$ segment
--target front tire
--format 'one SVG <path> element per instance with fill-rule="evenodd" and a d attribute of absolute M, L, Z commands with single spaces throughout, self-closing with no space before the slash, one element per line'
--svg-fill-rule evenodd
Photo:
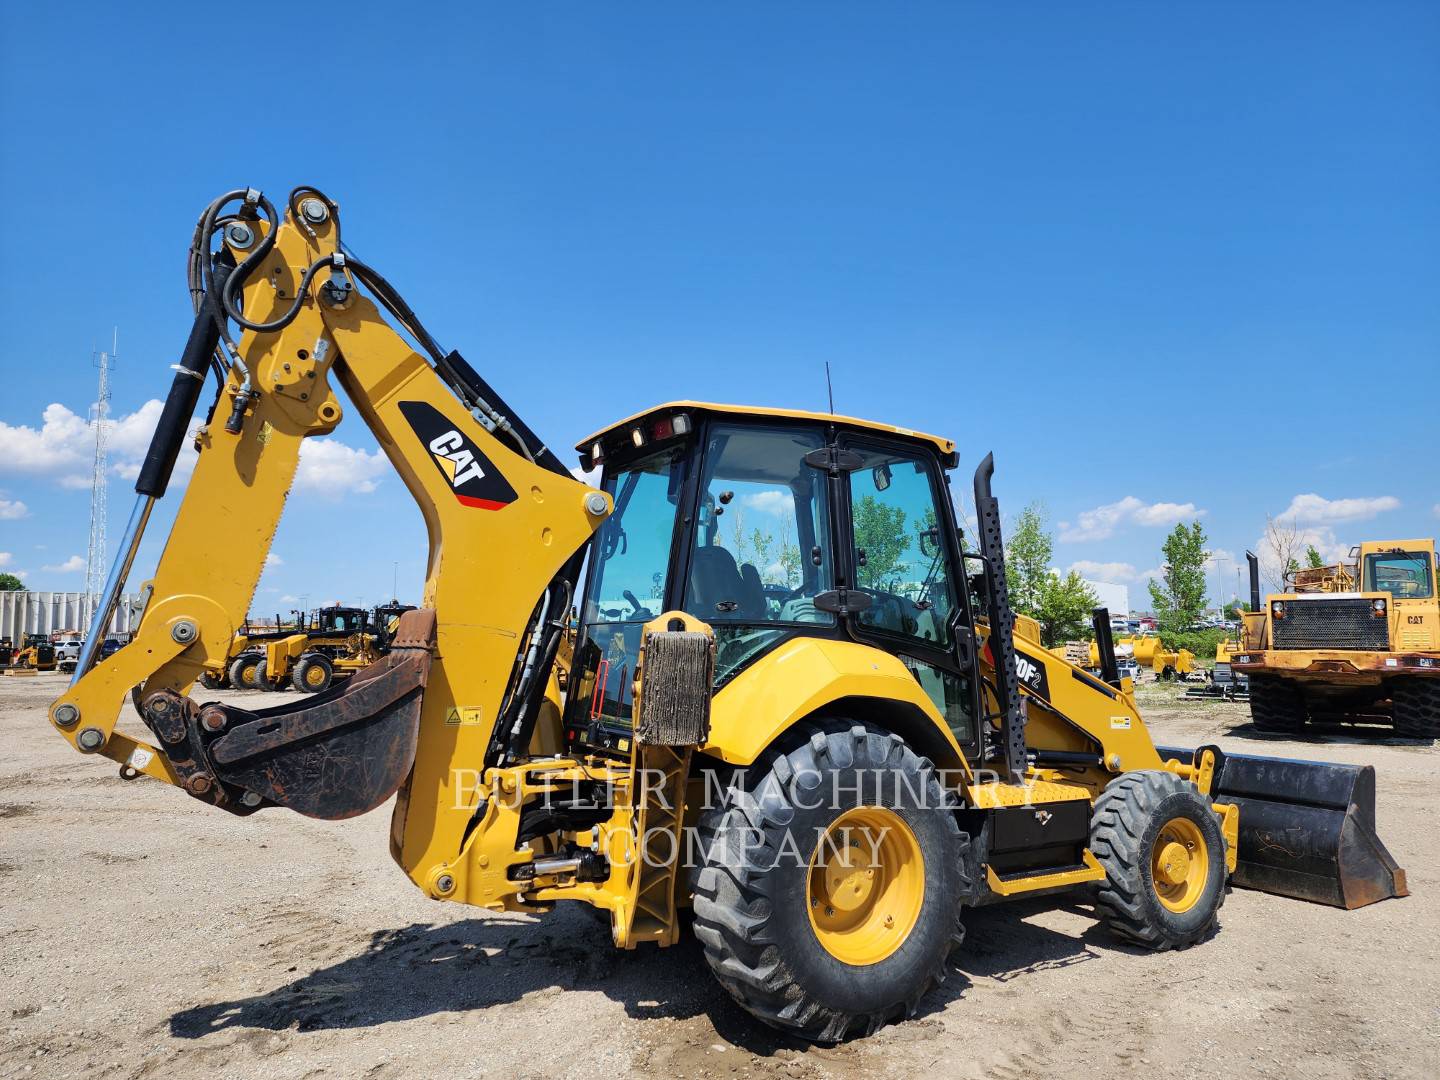
<path fill-rule="evenodd" d="M 719 805 L 704 812 L 699 829 L 701 864 L 694 878 L 695 931 L 717 980 L 747 1011 L 766 1023 L 812 1042 L 838 1042 L 854 1031 L 873 1032 L 889 1020 L 913 1015 L 923 994 L 945 979 L 945 962 L 963 934 L 959 919 L 962 901 L 972 893 L 969 845 L 931 763 L 917 756 L 899 737 L 866 725 L 837 725 L 815 731 L 802 746 L 778 757 L 745 787 L 730 787 Z"/>
<path fill-rule="evenodd" d="M 328 658 L 321 653 L 303 655 L 292 673 L 292 685 L 296 691 L 311 693 L 319 693 L 329 688 L 333 679 L 333 666 Z"/>
<path fill-rule="evenodd" d="M 241 656 L 231 663 L 229 670 L 229 676 L 232 687 L 236 689 L 257 689 L 261 688 L 259 683 L 253 681 L 258 668 L 263 664 L 263 657 L 253 654 Z"/>
<path fill-rule="evenodd" d="M 1250 702 L 1252 721 L 1259 732 L 1279 734 L 1301 734 L 1304 730 L 1307 718 L 1307 709 L 1299 688 L 1291 681 L 1271 676 L 1257 676 L 1250 679 Z"/>
<path fill-rule="evenodd" d="M 1207 935 L 1216 923 L 1225 894 L 1225 844 L 1218 820 L 1207 800 L 1188 782 L 1168 772 L 1143 770 L 1124 774 L 1110 784 L 1095 802 L 1091 822 L 1091 849 L 1107 873 L 1097 890 L 1097 906 L 1103 921 L 1118 937 L 1157 951 L 1189 947 Z"/>
<path fill-rule="evenodd" d="M 1402 737 L 1433 740 L 1440 739 L 1440 678 L 1405 677 L 1394 680 L 1391 689 L 1394 729 L 1396 734 Z"/>

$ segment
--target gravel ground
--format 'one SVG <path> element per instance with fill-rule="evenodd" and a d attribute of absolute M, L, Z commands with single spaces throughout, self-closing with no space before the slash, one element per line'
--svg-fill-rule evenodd
<path fill-rule="evenodd" d="M 1110 941 L 1083 902 L 1031 901 L 967 914 L 968 937 L 946 986 L 926 999 L 919 1018 L 836 1048 L 799 1047 L 751 1020 L 718 989 L 691 941 L 668 951 L 615 952 L 597 921 L 565 904 L 546 918 L 486 913 L 424 899 L 391 863 L 387 850 L 388 811 L 337 824 L 274 811 L 248 821 L 232 818 L 152 781 L 122 782 L 107 761 L 80 757 L 48 729 L 43 710 L 64 684 L 58 675 L 24 679 L 0 678 L 0 736 L 8 751 L 0 765 L 0 1019 L 0 1077 L 123 1077 L 209 1073 L 240 1078 L 443 1076 L 908 1076 L 938 1070 L 957 1077 L 1216 1077 L 1436 1077 L 1440 1072 L 1440 750 L 1428 744 L 1327 735 L 1298 742 L 1257 735 L 1244 705 L 1185 702 L 1173 688 L 1143 688 L 1141 707 L 1159 742 L 1376 765 L 1381 836 L 1409 875 L 1413 896 L 1350 912 L 1235 889 L 1226 901 L 1216 936 L 1182 953 L 1151 955 Z"/>

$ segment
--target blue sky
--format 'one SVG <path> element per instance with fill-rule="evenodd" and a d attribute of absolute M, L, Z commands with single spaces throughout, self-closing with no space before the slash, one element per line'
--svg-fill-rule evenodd
<path fill-rule="evenodd" d="M 1042 500 L 1059 535 L 1056 564 L 1140 585 L 1172 521 L 1199 513 L 1217 549 L 1237 557 L 1281 514 L 1330 551 L 1363 539 L 1440 531 L 1436 386 L 1440 368 L 1440 6 L 1432 4 L 1114 4 L 348 5 L 335 17 L 281 7 L 247 27 L 192 5 L 5 5 L 0 24 L 0 561 L 34 588 L 79 588 L 82 574 L 61 568 L 86 545 L 85 417 L 95 391 L 90 349 L 120 327 L 120 363 L 114 379 L 118 474 L 139 452 L 189 325 L 182 259 L 196 215 L 215 193 L 248 183 L 278 195 L 306 181 L 341 201 L 348 243 L 398 285 L 446 347 L 458 348 L 557 446 L 650 403 L 681 396 L 822 409 L 828 359 L 838 409 L 952 436 L 962 451 L 961 489 L 984 452 L 997 451 L 997 491 L 1007 511 Z M 307 461 L 254 606 L 380 599 L 397 573 L 402 597 L 415 598 L 425 558 L 421 519 L 356 420 Z M 113 534 L 132 497 L 122 474 L 110 486 Z M 1233 592 L 1235 569 L 1222 561 L 1211 582 Z"/>

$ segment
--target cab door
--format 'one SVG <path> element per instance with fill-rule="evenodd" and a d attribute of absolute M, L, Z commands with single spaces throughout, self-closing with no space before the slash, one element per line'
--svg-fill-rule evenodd
<path fill-rule="evenodd" d="M 846 627 L 853 637 L 897 655 L 916 678 L 967 753 L 978 748 L 978 696 L 974 670 L 974 638 L 952 506 L 939 462 L 922 448 L 876 438 L 852 436 L 841 441 L 847 464 L 839 479 L 842 511 L 837 521 L 848 586 L 866 598 L 846 605 Z"/>

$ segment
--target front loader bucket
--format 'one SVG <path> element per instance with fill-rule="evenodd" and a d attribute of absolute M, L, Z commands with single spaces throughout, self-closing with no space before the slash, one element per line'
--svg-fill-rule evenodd
<path fill-rule="evenodd" d="M 1375 817 L 1375 769 L 1371 767 L 1223 753 L 1211 745 L 1217 761 L 1212 796 L 1216 803 L 1237 805 L 1240 811 L 1237 867 L 1231 879 L 1237 886 L 1350 909 L 1408 893 L 1405 875 L 1377 835 Z M 1197 751 L 1160 748 L 1161 756 L 1191 763 Z"/>

